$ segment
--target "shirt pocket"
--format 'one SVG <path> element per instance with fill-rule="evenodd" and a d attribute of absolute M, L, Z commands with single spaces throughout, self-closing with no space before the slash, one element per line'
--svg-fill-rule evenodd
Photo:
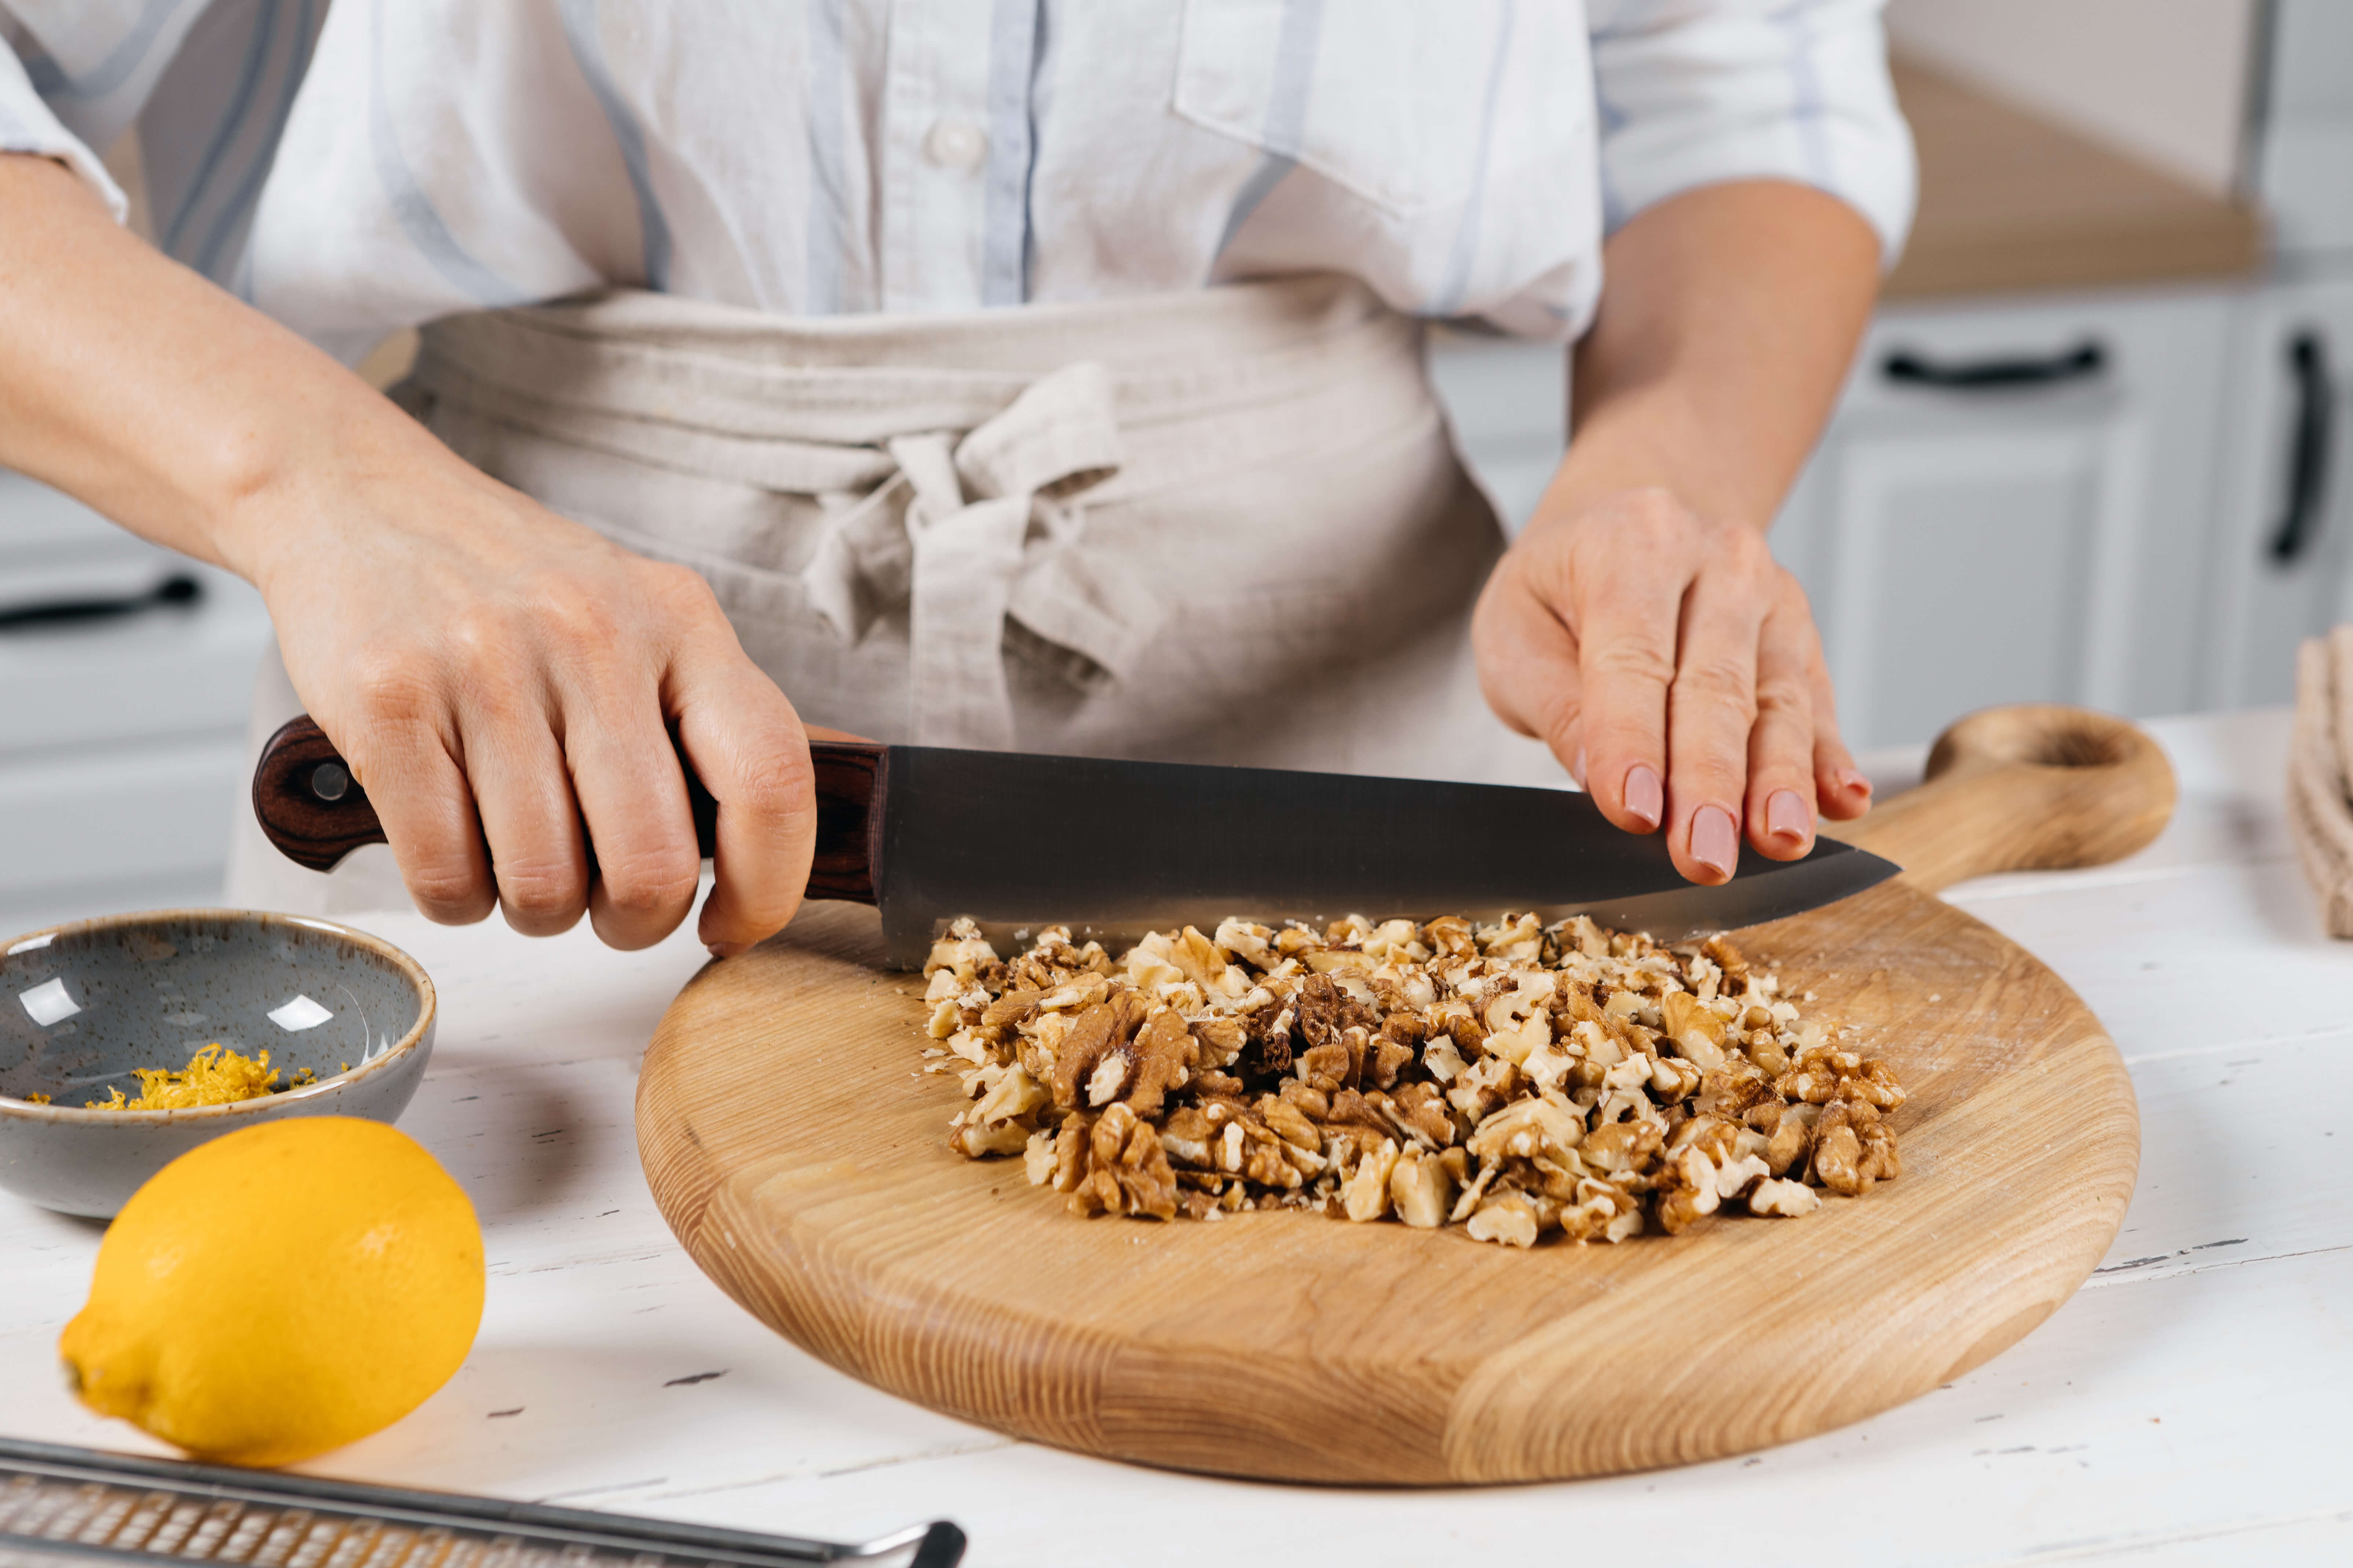
<path fill-rule="evenodd" d="M 1482 182 L 1530 159 L 1578 146 L 1590 69 L 1580 6 L 1534 6 L 1496 0 L 1187 0 L 1173 100 L 1177 117 L 1294 163 L 1395 217 L 1462 204 Z"/>

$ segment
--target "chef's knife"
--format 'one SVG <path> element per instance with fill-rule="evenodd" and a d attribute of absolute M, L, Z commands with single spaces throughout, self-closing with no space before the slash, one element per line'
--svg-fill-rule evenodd
<path fill-rule="evenodd" d="M 1457 913 L 1485 921 L 1532 909 L 1548 921 L 1577 913 L 1668 942 L 1794 915 L 1865 889 L 1899 871 L 1890 861 L 1825 837 L 1800 861 L 1772 861 L 1744 847 L 1735 878 L 1715 888 L 1687 883 L 1672 866 L 1661 835 L 1631 836 L 1609 824 L 1588 796 L 1570 791 L 823 741 L 812 744 L 819 822 L 808 895 L 878 904 L 893 966 L 918 968 L 945 921 L 972 916 L 1000 945 L 1050 923 L 1113 943 L 1154 929 L 1213 925 L 1231 914 L 1270 922 Z M 266 746 L 253 781 L 256 815 L 273 843 L 296 862 L 323 871 L 357 846 L 385 841 L 375 810 L 326 736 L 305 716 L 285 725 Z M 716 812 L 689 772 L 701 845 L 710 854 Z"/>

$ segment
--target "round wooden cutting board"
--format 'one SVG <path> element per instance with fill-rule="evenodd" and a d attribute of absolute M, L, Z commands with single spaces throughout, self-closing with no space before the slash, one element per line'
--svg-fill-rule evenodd
<path fill-rule="evenodd" d="M 1814 999 L 1808 1016 L 1855 1022 L 1911 1091 L 1896 1116 L 1906 1174 L 1799 1221 L 1723 1217 L 1676 1237 L 1519 1251 L 1439 1233 L 1281 1212 L 1168 1224 L 1070 1217 L 1057 1194 L 1026 1184 L 1019 1159 L 971 1162 L 946 1147 L 947 1121 L 962 1102 L 955 1078 L 921 1074 L 921 979 L 883 971 L 879 918 L 865 906 L 813 905 L 776 940 L 697 975 L 663 1018 L 645 1063 L 637 1103 L 640 1152 L 658 1205 L 700 1266 L 747 1309 L 813 1353 L 874 1384 L 955 1415 L 1078 1451 L 1245 1478 L 1353 1483 L 1465 1483 L 1565 1478 L 1706 1459 L 1803 1436 L 1879 1412 L 1967 1372 L 2021 1338 L 2076 1289 L 2116 1236 L 2136 1178 L 2137 1113 L 2123 1064 L 2089 1010 L 2035 958 L 1926 890 L 1979 870 L 2102 862 L 2147 843 L 2169 814 L 2173 780 L 2155 745 L 2127 725 L 2068 710 L 2009 708 L 1974 716 L 1940 741 L 1928 784 L 1880 808 L 1852 837 L 1907 866 L 1907 877 L 1805 916 L 1739 932 L 1736 943 Z"/>

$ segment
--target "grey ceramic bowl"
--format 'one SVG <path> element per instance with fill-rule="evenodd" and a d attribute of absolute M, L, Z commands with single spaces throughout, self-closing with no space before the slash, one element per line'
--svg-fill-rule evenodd
<path fill-rule="evenodd" d="M 392 1122 L 407 1105 L 429 1058 L 436 1019 L 435 988 L 415 960 L 378 938 L 324 921 L 257 912 L 193 910 L 121 915 L 71 923 L 19 937 L 0 949 L 0 1187 L 54 1210 L 109 1217 L 163 1164 L 207 1140 L 275 1117 L 337 1114 Z M 82 1108 L 118 1086 L 132 1099 L 141 1091 L 133 1068 L 184 1068 L 195 1050 L 216 1041 L 250 1058 L 266 1047 L 283 1085 L 309 1068 L 317 1081 L 247 1101 L 168 1111 L 104 1111 Z"/>

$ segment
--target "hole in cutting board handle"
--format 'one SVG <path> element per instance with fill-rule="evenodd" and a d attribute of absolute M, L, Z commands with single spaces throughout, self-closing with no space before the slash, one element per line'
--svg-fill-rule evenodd
<path fill-rule="evenodd" d="M 1896 862 L 1915 887 L 1930 892 L 1973 876 L 2014 869 L 2054 869 L 2105 864 L 2138 850 L 2156 837 L 2170 816 L 2177 792 L 2170 763 L 2155 740 L 2123 718 L 2057 704 L 2020 704 L 1985 710 L 1961 719 L 1938 737 L 1921 788 L 1894 795 L 1859 820 L 1825 830 Z"/>
<path fill-rule="evenodd" d="M 1978 767 L 2017 764 L 2070 769 L 2117 768 L 2136 762 L 2154 743 L 2128 721 L 2087 710 L 2053 704 L 2018 704 L 1981 710 L 1958 720 L 1936 740 L 1925 774 L 1929 780 L 1965 763 Z"/>

